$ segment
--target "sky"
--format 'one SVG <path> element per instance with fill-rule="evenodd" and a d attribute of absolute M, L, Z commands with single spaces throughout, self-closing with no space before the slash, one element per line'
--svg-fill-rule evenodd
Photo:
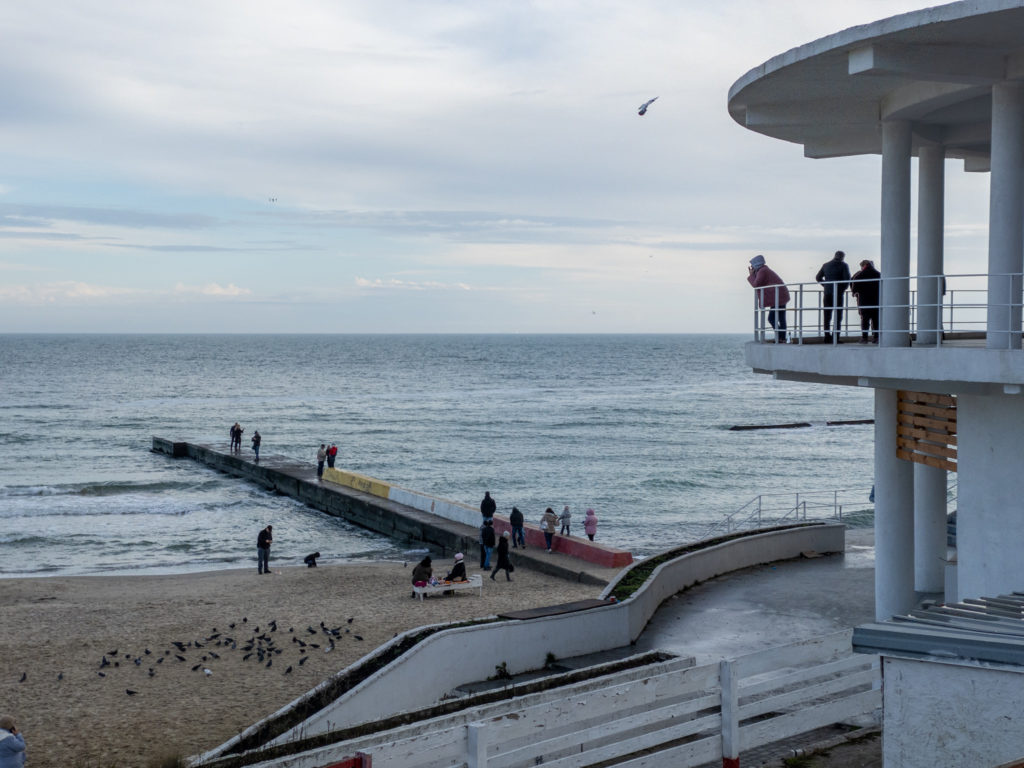
<path fill-rule="evenodd" d="M 783 51 L 846 28 L 934 3 L 870 0 L 829 3 L 812 0 L 587 0 L 174 0 L 40 0 L 0 5 L 0 332 L 313 333 L 669 333 L 747 332 L 752 326 L 752 296 L 745 279 L 748 259 L 761 252 L 788 283 L 812 279 L 819 265 L 840 247 L 852 262 L 878 256 L 880 157 L 805 160 L 800 147 L 747 131 L 728 117 L 727 90 L 744 73 Z M 974 272 L 987 243 L 987 174 L 966 174 L 951 160 L 947 168 L 947 272 Z M 659 98 L 641 118 L 636 109 L 654 95 Z"/>

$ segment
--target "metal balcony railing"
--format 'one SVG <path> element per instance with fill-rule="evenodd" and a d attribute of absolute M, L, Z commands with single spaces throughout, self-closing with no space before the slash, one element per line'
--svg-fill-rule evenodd
<path fill-rule="evenodd" d="M 800 344 L 825 340 L 834 344 L 844 340 L 861 340 L 866 333 L 869 342 L 876 341 L 876 333 L 884 346 L 898 336 L 893 346 L 902 346 L 901 342 L 940 346 L 953 340 L 996 338 L 1000 347 L 1019 349 L 1024 328 L 1022 321 L 1022 273 L 933 275 L 879 279 L 881 300 L 876 304 L 860 304 L 849 289 L 837 293 L 837 283 L 786 283 L 791 298 L 785 309 L 786 333 L 781 333 L 781 324 L 774 308 L 782 286 L 771 286 L 755 289 L 754 338 L 758 342 Z M 878 317 L 878 328 L 863 329 L 863 316 L 874 314 Z M 826 291 L 833 291 L 832 307 L 825 303 Z M 831 318 L 831 328 L 826 329 L 825 318 Z M 780 327 L 773 333 L 772 319 Z"/>

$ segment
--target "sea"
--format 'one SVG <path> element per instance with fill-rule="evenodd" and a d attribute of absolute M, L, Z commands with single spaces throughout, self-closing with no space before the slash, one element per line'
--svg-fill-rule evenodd
<path fill-rule="evenodd" d="M 569 504 L 579 536 L 585 509 L 594 508 L 599 518 L 598 540 L 645 557 L 774 503 L 799 510 L 800 499 L 825 498 L 839 491 L 865 508 L 873 471 L 872 426 L 827 424 L 873 417 L 872 390 L 785 382 L 752 372 L 743 362 L 744 335 L 0 335 L 0 576 L 160 574 L 255 566 L 256 533 L 267 524 L 274 524 L 273 565 L 300 564 L 305 553 L 321 551 L 323 563 L 409 559 L 423 545 L 392 540 L 186 459 L 174 459 L 151 452 L 152 437 L 227 445 L 229 428 L 237 420 L 244 428 L 243 451 L 255 429 L 262 434 L 262 452 L 313 462 L 321 442 L 339 445 L 338 465 L 404 487 L 475 506 L 489 490 L 504 515 L 515 505 L 531 520 Z M 801 429 L 730 430 L 731 426 L 809 423 Z"/>

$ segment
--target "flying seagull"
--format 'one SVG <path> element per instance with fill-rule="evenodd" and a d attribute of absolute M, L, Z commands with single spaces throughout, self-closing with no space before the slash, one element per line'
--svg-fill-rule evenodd
<path fill-rule="evenodd" d="M 638 115 L 642 116 L 646 114 L 648 107 L 658 98 L 657 96 L 642 104 L 639 108 Z"/>

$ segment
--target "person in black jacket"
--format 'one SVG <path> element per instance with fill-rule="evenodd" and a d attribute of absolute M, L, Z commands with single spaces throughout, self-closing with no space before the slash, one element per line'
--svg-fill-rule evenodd
<path fill-rule="evenodd" d="M 494 516 L 496 509 L 496 503 L 490 495 L 489 491 L 485 491 L 485 498 L 481 501 L 480 508 L 481 514 L 484 521 L 490 520 Z"/>
<path fill-rule="evenodd" d="M 524 530 L 524 517 L 521 511 L 517 507 L 513 506 L 509 519 L 509 523 L 511 527 L 511 535 L 513 549 L 521 545 L 524 549 L 526 548 Z"/>
<path fill-rule="evenodd" d="M 496 543 L 496 538 L 493 526 L 493 521 L 487 518 L 481 528 L 481 535 L 480 539 L 481 545 L 481 568 L 485 570 L 490 567 L 490 557 Z"/>
<path fill-rule="evenodd" d="M 467 581 L 467 576 L 463 553 L 455 553 L 454 558 L 455 562 L 450 572 L 444 578 L 445 581 Z"/>
<path fill-rule="evenodd" d="M 844 251 L 836 251 L 833 259 L 822 265 L 815 277 L 816 281 L 823 284 L 824 293 L 823 298 L 823 324 L 825 341 L 833 341 L 833 329 L 838 342 L 841 330 L 844 295 L 849 285 L 851 277 L 848 265 L 844 261 L 845 255 Z M 835 321 L 834 326 L 830 327 L 834 315 Z"/>
<path fill-rule="evenodd" d="M 497 546 L 497 562 L 494 569 L 489 576 L 494 581 L 496 573 L 500 570 L 505 570 L 507 581 L 511 581 L 510 573 L 513 568 L 511 562 L 509 554 L 509 545 L 510 533 L 506 530 L 499 539 Z"/>
<path fill-rule="evenodd" d="M 860 264 L 861 269 L 853 275 L 851 285 L 851 293 L 857 298 L 861 319 L 862 343 L 869 343 L 869 330 L 873 329 L 873 342 L 878 343 L 880 292 L 880 281 L 881 275 L 870 260 L 862 260 Z"/>
<path fill-rule="evenodd" d="M 269 553 L 272 540 L 272 526 L 269 525 L 258 534 L 257 546 L 258 552 L 258 574 L 270 574 L 269 563 Z"/>

